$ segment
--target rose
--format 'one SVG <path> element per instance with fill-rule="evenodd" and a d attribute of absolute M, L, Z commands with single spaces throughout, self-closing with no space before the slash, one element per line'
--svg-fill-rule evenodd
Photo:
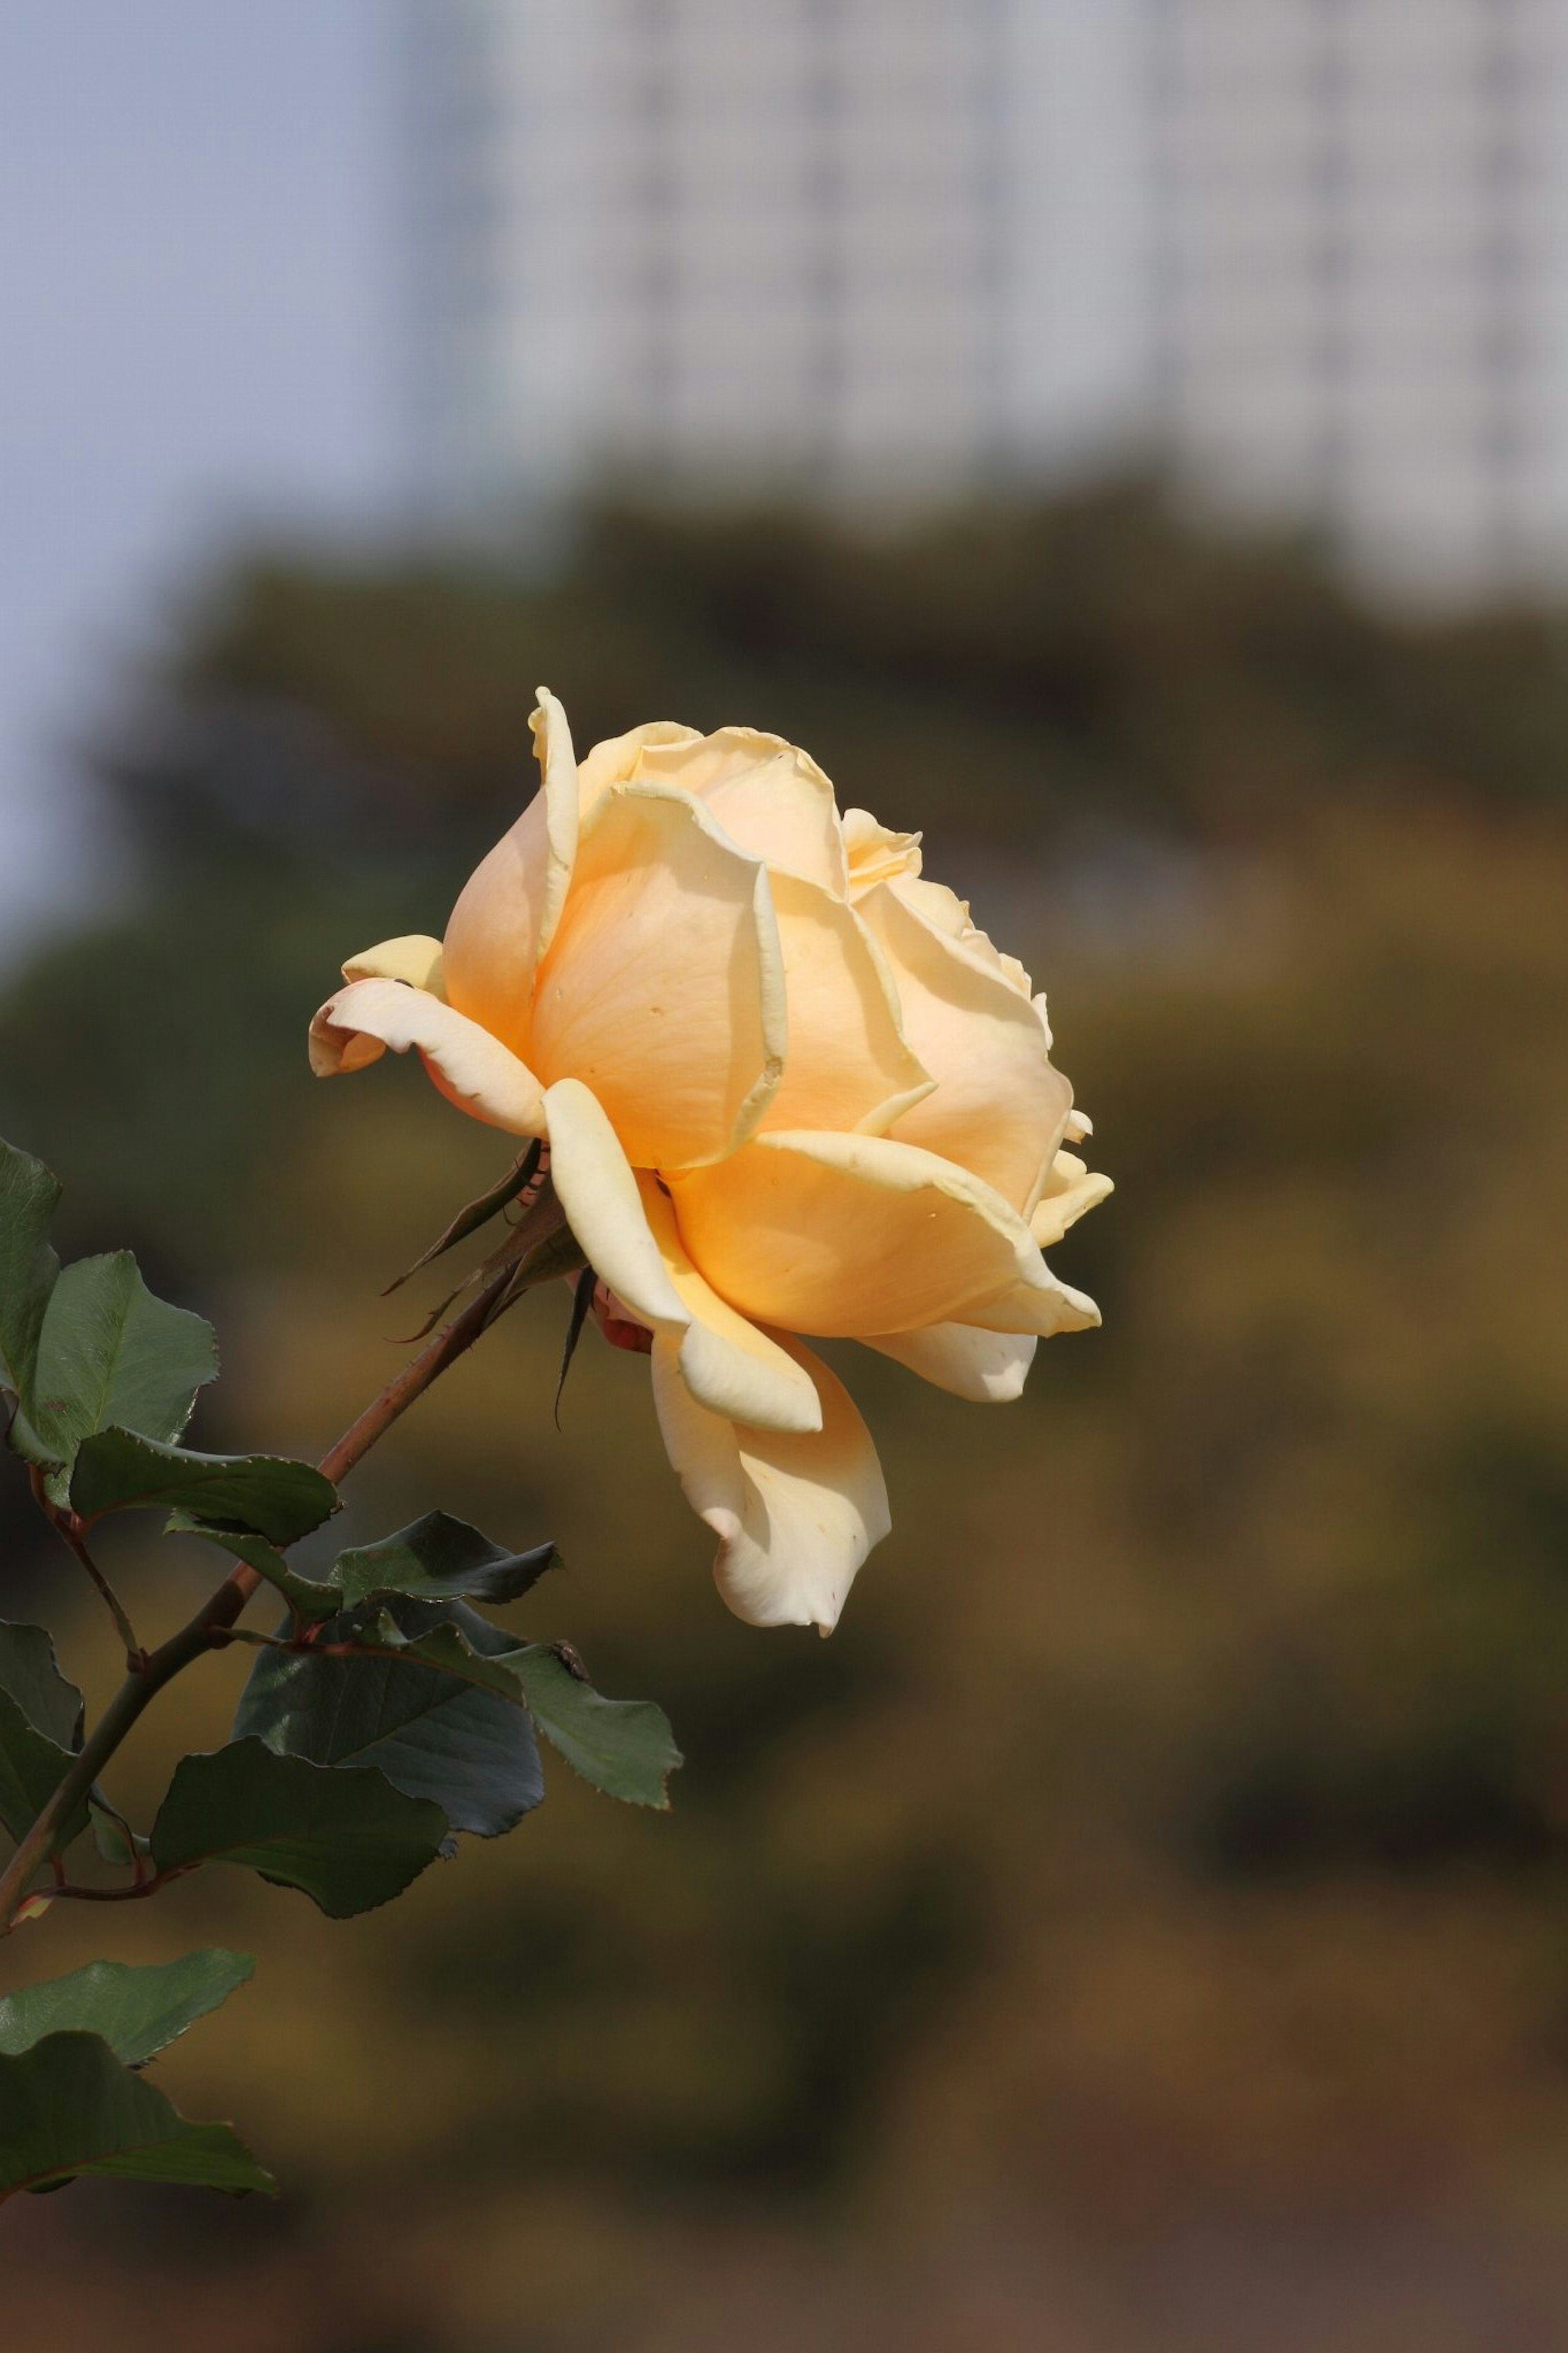
<path fill-rule="evenodd" d="M 715 1575 L 730 1606 L 752 1622 L 834 1625 L 857 1567 L 890 1525 L 881 1471 L 866 1427 L 839 1380 L 795 1335 L 854 1337 L 963 1397 L 995 1402 L 1018 1396 L 1039 1336 L 1096 1324 L 1098 1310 L 1047 1270 L 1041 1251 L 1111 1188 L 1062 1146 L 1089 1133 L 1050 1058 L 1045 1008 L 1020 964 L 996 951 L 952 892 L 921 878 L 919 836 L 889 832 L 860 809 L 839 815 L 830 782 L 806 754 L 778 738 L 737 727 L 706 736 L 661 722 L 597 745 L 577 765 L 562 706 L 544 690 L 532 720 L 543 787 L 464 888 L 444 938 L 397 938 L 354 958 L 311 1028 L 312 1065 L 325 1075 L 416 1048 L 442 1093 L 475 1116 L 521 1135 L 548 1136 L 553 1182 L 616 1337 L 649 1345 L 656 1408 L 668 1453 L 690 1503 L 721 1537 Z"/>

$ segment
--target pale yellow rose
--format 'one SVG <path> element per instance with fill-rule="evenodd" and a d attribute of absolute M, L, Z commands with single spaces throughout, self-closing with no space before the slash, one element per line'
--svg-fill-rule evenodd
<path fill-rule="evenodd" d="M 778 738 L 739 727 L 706 735 L 660 722 L 596 746 L 578 764 L 561 704 L 544 690 L 532 720 L 543 787 L 464 888 L 444 938 L 398 938 L 353 958 L 311 1029 L 312 1065 L 325 1075 L 414 1048 L 449 1100 L 498 1128 L 548 1138 L 554 1186 L 615 1322 L 649 1334 L 655 1402 L 667 1450 L 689 1501 L 721 1537 L 715 1574 L 729 1605 L 751 1622 L 835 1625 L 855 1571 L 890 1525 L 877 1452 L 847 1392 L 795 1335 L 854 1337 L 965 1398 L 1000 1402 L 1020 1393 L 1038 1337 L 1096 1324 L 1098 1310 L 1047 1271 L 1041 1251 L 1111 1187 L 1061 1146 L 1089 1133 L 1050 1058 L 1044 1004 L 1017 961 L 998 953 L 951 892 L 921 879 L 919 836 L 889 832 L 859 809 L 840 816 L 830 782 L 806 754 Z"/>

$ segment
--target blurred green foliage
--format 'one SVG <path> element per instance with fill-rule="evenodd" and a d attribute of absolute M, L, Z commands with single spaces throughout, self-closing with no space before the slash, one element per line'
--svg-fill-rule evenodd
<path fill-rule="evenodd" d="M 578 1788 L 387 1915 L 327 1931 L 283 1894 L 183 1883 L 132 1921 L 138 1956 L 200 1939 L 280 1947 L 247 1999 L 247 2044 L 170 2057 L 198 2113 L 227 2101 L 280 2174 L 316 2184 L 318 2213 L 225 2226 L 265 2315 L 302 2244 L 336 2259 L 311 2345 L 910 2348 L 1552 2346 L 1568 2328 L 1561 2238 L 1568 2141 L 1568 692 L 1555 615 L 1418 624 L 1364 611 L 1297 550 L 1205 538 L 1135 485 L 878 544 L 793 520 L 593 516 L 555 569 L 256 562 L 229 579 L 99 767 L 132 885 L 115 921 L 38 955 L 0 1002 L 0 1125 L 68 1176 L 72 1249 L 132 1240 L 163 1293 L 216 1311 L 236 1341 L 194 1433 L 316 1451 L 384 1377 L 417 1312 L 376 1292 L 507 1154 L 398 1063 L 326 1089 L 304 1071 L 302 1025 L 346 953 L 405 928 L 439 930 L 460 878 L 531 788 L 526 722 L 536 680 L 563 695 L 581 746 L 649 716 L 772 727 L 808 745 L 850 802 L 927 831 L 927 863 L 1050 988 L 1058 1048 L 1120 1191 L 1055 1257 L 1105 1308 L 1103 1334 L 1045 1346 L 1025 1401 L 986 1413 L 840 1350 L 886 1460 L 895 1520 L 830 1644 L 730 1621 L 658 1445 L 641 1363 L 584 1346 L 556 1431 L 549 1410 L 565 1303 L 531 1303 L 433 1395 L 353 1483 L 363 1535 L 439 1504 L 520 1546 L 555 1537 L 571 1567 L 533 1596 L 527 1632 L 578 1641 L 601 1688 L 655 1694 L 689 1758 L 670 1819 L 625 1815 Z M 151 1557 L 126 1568 L 149 1618 L 205 1571 Z M 1234 2285 L 1255 2262 L 1289 2281 L 1300 2336 Z M 413 2195 L 391 2297 L 375 2216 Z M 54 1915 L 48 1973 L 86 1956 L 94 1926 Z M 167 1767 L 152 1725 L 124 1792 L 140 1802 Z M 430 1995 L 437 2006 L 391 2075 L 387 2040 Z M 216 1738 L 234 1694 L 216 1668 L 204 1706 Z M 68 1562 L 16 1570 L 65 1594 Z"/>

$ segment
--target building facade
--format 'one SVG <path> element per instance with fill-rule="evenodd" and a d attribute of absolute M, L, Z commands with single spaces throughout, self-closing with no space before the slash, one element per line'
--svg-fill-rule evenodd
<path fill-rule="evenodd" d="M 1560 0 L 1149 0 L 1148 48 L 1152 257 L 1150 414 L 1161 439 L 1207 492 L 1242 508 L 1316 519 L 1366 565 L 1408 586 L 1484 586 L 1568 571 L 1568 110 L 1563 85 L 1568 13 Z"/>
<path fill-rule="evenodd" d="M 858 504 L 952 498 L 1152 453 L 1211 501 L 1319 526 L 1394 585 L 1459 592 L 1568 571 L 1568 0 L 412 0 L 409 69 L 418 192 L 413 322 L 424 473 L 441 509 L 477 517 L 616 479 L 656 491 L 784 491 Z"/>
<path fill-rule="evenodd" d="M 1077 0 L 416 0 L 408 64 L 420 191 L 415 312 L 423 443 L 430 479 L 471 509 L 516 486 L 558 489 L 605 475 L 714 486 L 815 485 L 832 497 L 947 495 L 1048 469 L 1065 441 L 1113 442 L 1135 396 L 1139 229 L 1131 0 L 1109 0 L 1100 21 Z"/>

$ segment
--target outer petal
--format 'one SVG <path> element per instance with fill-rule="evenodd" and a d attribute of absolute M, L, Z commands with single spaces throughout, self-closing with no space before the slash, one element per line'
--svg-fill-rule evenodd
<path fill-rule="evenodd" d="M 651 1177 L 637 1177 L 602 1107 L 581 1082 L 568 1078 L 549 1088 L 546 1096 L 553 1181 L 574 1234 L 599 1276 L 630 1313 L 673 1349 L 683 1380 L 701 1405 L 723 1416 L 740 1412 L 760 1424 L 796 1433 L 818 1429 L 821 1410 L 812 1381 L 788 1356 L 712 1293 L 681 1248 L 669 1204 Z"/>
<path fill-rule="evenodd" d="M 578 781 L 571 737 L 563 709 L 554 696 L 542 687 L 539 705 L 531 721 L 542 773 L 542 788 L 517 822 L 476 870 L 459 896 L 446 932 L 442 963 L 448 1001 L 522 1055 L 531 1058 L 531 1006 L 536 971 L 556 932 L 570 888 L 578 837 Z"/>
<path fill-rule="evenodd" d="M 689 795 L 650 784 L 609 786 L 584 822 L 572 892 L 550 955 L 540 969 L 533 1011 L 533 1056 L 547 1082 L 575 1076 L 597 1096 L 633 1165 L 652 1167 L 704 1162 L 725 1153 L 754 1128 L 783 1072 L 786 1037 L 784 971 L 765 869 L 739 852 Z"/>
<path fill-rule="evenodd" d="M 973 1305 L 1055 1285 L 1024 1222 L 999 1196 L 968 1172 L 931 1154 L 890 1139 L 795 1132 L 764 1135 L 721 1164 L 670 1177 L 683 1240 L 710 1283 L 743 1313 L 764 1324 L 829 1335 L 878 1335 L 949 1321 L 981 1322 Z"/>
<path fill-rule="evenodd" d="M 902 1364 L 939 1388 L 974 1402 L 1010 1402 L 1021 1394 L 1038 1343 L 1034 1335 L 995 1333 L 957 1324 L 943 1324 L 904 1334 L 865 1337 L 865 1345 Z"/>
<path fill-rule="evenodd" d="M 1083 1161 L 1067 1151 L 1057 1152 L 1030 1219 L 1031 1233 L 1043 1250 L 1060 1240 L 1069 1227 L 1115 1189 L 1110 1177 L 1090 1172 Z"/>
<path fill-rule="evenodd" d="M 884 1132 L 906 1109 L 931 1092 L 934 1082 L 906 1042 L 893 979 L 872 936 L 843 899 L 787 873 L 773 873 L 770 881 L 784 961 L 787 994 L 788 1045 L 783 1079 L 762 1123 L 763 1128 Z"/>
<path fill-rule="evenodd" d="M 727 727 L 697 741 L 647 743 L 638 757 L 637 777 L 667 781 L 698 796 L 736 845 L 776 871 L 797 875 L 844 896 L 847 879 L 846 855 L 832 784 L 808 754 L 776 736 L 742 727 Z"/>
<path fill-rule="evenodd" d="M 968 903 L 960 900 L 949 887 L 925 879 L 894 876 L 889 885 L 904 902 L 920 913 L 935 928 L 948 934 L 978 964 L 1000 976 L 1011 989 L 1026 999 L 1031 997 L 1032 982 L 1020 960 L 997 949 L 987 934 L 973 923 Z"/>
<path fill-rule="evenodd" d="M 994 953 L 979 955 L 969 939 L 937 923 L 908 885 L 874 889 L 858 905 L 892 966 L 910 1043 L 938 1082 L 934 1093 L 902 1115 L 890 1133 L 971 1169 L 1025 1213 L 1060 1137 L 1071 1103 L 1071 1086 L 1049 1063 L 1047 1035 L 1035 1008 L 997 967 Z M 912 888 L 941 899 L 933 885 Z"/>
<path fill-rule="evenodd" d="M 968 1321 L 993 1333 L 1046 1336 L 1098 1327 L 1101 1320 L 1097 1304 L 1083 1293 L 1064 1283 L 1046 1270 L 1042 1260 L 1043 1282 L 1020 1285 L 999 1298 L 969 1309 Z"/>
<path fill-rule="evenodd" d="M 692 1320 L 679 1352 L 680 1370 L 689 1390 L 705 1404 L 735 1421 L 773 1430 L 809 1433 L 822 1429 L 822 1408 L 811 1375 L 792 1354 L 740 1314 L 713 1291 L 693 1264 L 681 1240 L 673 1204 L 656 1178 L 645 1172 L 637 1180 L 647 1224 L 671 1284 Z"/>
<path fill-rule="evenodd" d="M 799 1344 L 781 1334 L 780 1342 L 812 1377 L 821 1398 L 823 1429 L 815 1436 L 786 1435 L 746 1428 L 703 1410 L 690 1397 L 666 1341 L 656 1339 L 653 1359 L 654 1398 L 667 1451 L 691 1505 L 721 1538 L 714 1575 L 728 1607 L 752 1625 L 816 1624 L 825 1634 L 834 1628 L 857 1570 L 890 1525 L 885 1486 L 872 1440 L 854 1404 L 831 1371 Z"/>
<path fill-rule="evenodd" d="M 374 977 L 403 981 L 443 999 L 446 996 L 442 968 L 442 946 L 439 941 L 426 935 L 405 935 L 378 944 L 350 958 L 342 967 L 343 977 L 348 981 Z"/>
<path fill-rule="evenodd" d="M 869 812 L 853 807 L 843 813 L 842 824 L 849 871 L 848 894 L 856 902 L 881 884 L 900 876 L 917 877 L 922 864 L 920 833 L 899 834 L 880 825 Z"/>
<path fill-rule="evenodd" d="M 544 1110 L 541 1084 L 525 1064 L 487 1030 L 431 994 L 395 979 L 368 978 L 353 981 L 320 1009 L 310 1028 L 310 1061 L 317 1075 L 331 1075 L 368 1066 L 389 1047 L 397 1053 L 417 1049 L 435 1084 L 457 1106 L 489 1124 L 521 1134 L 544 1134 Z"/>
<path fill-rule="evenodd" d="M 643 773 L 639 764 L 645 746 L 694 744 L 702 741 L 698 732 L 675 722 L 651 722 L 594 745 L 578 765 L 579 814 L 584 818 L 603 792 L 612 784 L 635 780 Z"/>

